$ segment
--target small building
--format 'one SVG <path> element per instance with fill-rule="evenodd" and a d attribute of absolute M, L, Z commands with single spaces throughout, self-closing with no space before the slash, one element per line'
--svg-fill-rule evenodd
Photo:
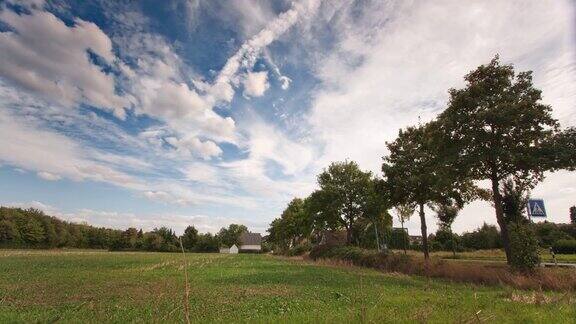
<path fill-rule="evenodd" d="M 224 254 L 238 254 L 239 249 L 238 248 L 235 244 L 230 247 L 229 248 L 224 246 L 220 247 L 219 252 L 219 253 Z"/>
<path fill-rule="evenodd" d="M 411 235 L 410 234 L 409 239 L 410 244 L 414 244 L 418 245 L 422 244 L 422 236 L 420 235 Z"/>
<path fill-rule="evenodd" d="M 220 247 L 219 252 L 225 254 L 236 254 L 240 252 L 247 253 L 257 253 L 261 252 L 262 237 L 260 233 L 245 232 L 241 234 L 240 239 L 239 237 L 240 244 L 239 246 L 235 245 L 235 244 L 229 247 L 224 246 Z"/>
<path fill-rule="evenodd" d="M 346 245 L 347 241 L 347 232 L 344 230 L 325 230 L 320 233 L 320 239 L 319 244 L 322 245 L 341 246 Z"/>
<path fill-rule="evenodd" d="M 241 234 L 240 239 L 240 245 L 239 250 L 243 252 L 261 252 L 262 248 L 261 249 L 262 237 L 260 233 L 245 232 Z"/>

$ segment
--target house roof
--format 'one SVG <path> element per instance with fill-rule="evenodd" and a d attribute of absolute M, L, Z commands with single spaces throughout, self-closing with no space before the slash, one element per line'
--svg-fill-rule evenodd
<path fill-rule="evenodd" d="M 242 245 L 260 245 L 262 240 L 261 234 L 257 233 L 243 232 L 240 237 L 240 241 Z"/>

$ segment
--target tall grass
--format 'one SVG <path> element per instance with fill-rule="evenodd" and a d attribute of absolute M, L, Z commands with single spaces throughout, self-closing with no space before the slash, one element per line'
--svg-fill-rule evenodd
<path fill-rule="evenodd" d="M 450 262 L 445 260 L 433 259 L 427 263 L 423 259 L 397 253 L 390 253 L 386 254 L 354 247 L 341 247 L 319 246 L 313 249 L 309 255 L 312 260 L 336 260 L 344 264 L 349 263 L 353 265 L 374 268 L 387 272 L 396 272 L 411 275 L 418 275 L 433 278 L 439 278 L 457 282 L 462 282 L 489 285 L 505 285 L 521 289 L 537 289 L 559 291 L 576 291 L 576 272 L 572 269 L 538 269 L 529 275 L 512 271 L 506 265 L 459 262 Z"/>
<path fill-rule="evenodd" d="M 184 248 L 183 247 L 182 241 L 183 240 L 179 239 L 180 247 L 181 247 L 183 263 L 185 280 L 184 304 L 185 319 L 187 324 L 190 324 L 190 315 L 189 302 L 190 290 L 188 276 L 187 271 L 188 265 Z"/>

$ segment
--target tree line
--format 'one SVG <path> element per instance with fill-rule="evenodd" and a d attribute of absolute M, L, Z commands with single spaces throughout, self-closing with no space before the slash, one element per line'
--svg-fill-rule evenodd
<path fill-rule="evenodd" d="M 156 228 L 151 231 L 145 232 L 141 229 L 131 228 L 124 230 L 113 229 L 63 221 L 55 217 L 49 216 L 40 210 L 0 207 L 0 248 L 72 248 L 105 249 L 116 251 L 149 251 L 172 252 L 180 251 L 182 247 L 187 251 L 200 252 L 218 252 L 220 246 L 240 245 L 240 234 L 248 231 L 245 225 L 231 224 L 226 228 L 222 227 L 217 234 L 201 233 L 193 226 L 188 226 L 180 237 L 174 231 L 167 227 Z"/>
<path fill-rule="evenodd" d="M 451 227 L 460 210 L 469 202 L 479 199 L 491 202 L 499 229 L 498 234 L 508 262 L 520 259 L 536 260 L 533 251 L 537 244 L 534 240 L 533 229 L 528 223 L 524 214 L 525 202 L 530 191 L 544 179 L 545 172 L 563 169 L 572 170 L 576 169 L 576 127 L 562 129 L 552 114 L 552 108 L 542 102 L 542 92 L 533 86 L 532 72 L 515 72 L 512 65 L 501 64 L 498 55 L 488 64 L 482 65 L 464 77 L 466 85 L 461 89 L 450 89 L 447 107 L 432 121 L 401 129 L 394 141 L 386 143 L 387 155 L 382 158 L 382 177 L 362 171 L 354 161 L 334 162 L 317 177 L 318 189 L 307 198 L 293 200 L 279 218 L 270 224 L 270 240 L 281 249 L 301 242 L 305 239 L 317 239 L 320 232 L 327 230 L 345 230 L 348 244 L 362 245 L 369 235 L 377 241 L 385 231 L 384 227 L 391 222 L 390 210 L 395 207 L 402 223 L 416 211 L 421 223 L 422 248 L 425 258 L 429 258 L 429 248 L 426 212 L 428 206 L 435 212 L 442 231 L 453 237 Z M 480 182 L 490 183 L 489 190 L 479 187 Z M 576 208 L 569 213 L 576 213 Z"/>

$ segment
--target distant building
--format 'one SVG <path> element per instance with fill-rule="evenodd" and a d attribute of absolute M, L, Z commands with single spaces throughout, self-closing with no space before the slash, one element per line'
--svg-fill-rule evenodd
<path fill-rule="evenodd" d="M 225 254 L 237 254 L 238 252 L 239 251 L 237 246 L 236 245 L 232 245 L 232 246 L 228 248 L 229 247 L 221 247 L 219 252 Z"/>
<path fill-rule="evenodd" d="M 410 244 L 422 244 L 422 236 L 420 235 L 411 235 L 410 234 L 409 239 Z"/>
<path fill-rule="evenodd" d="M 240 246 L 233 245 L 230 247 L 222 246 L 219 251 L 220 253 L 227 254 L 236 254 L 240 252 L 255 253 L 261 252 L 262 237 L 260 233 L 254 233 L 246 232 L 241 234 L 240 239 Z"/>
<path fill-rule="evenodd" d="M 325 245 L 346 245 L 347 241 L 347 232 L 344 230 L 325 230 L 320 233 L 320 243 L 318 244 Z"/>
<path fill-rule="evenodd" d="M 239 250 L 245 252 L 261 252 L 262 237 L 260 233 L 256 233 L 246 232 L 241 234 L 240 239 L 240 245 Z"/>

